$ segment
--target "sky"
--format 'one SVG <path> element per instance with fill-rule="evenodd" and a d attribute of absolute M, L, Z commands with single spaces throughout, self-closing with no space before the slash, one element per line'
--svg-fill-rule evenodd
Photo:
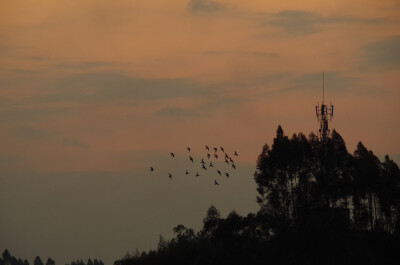
<path fill-rule="evenodd" d="M 0 251 L 6 248 L 14 255 L 32 262 L 35 256 L 51 257 L 60 265 L 79 259 L 98 258 L 109 264 L 130 252 L 155 249 L 161 234 L 167 239 L 173 237 L 172 228 L 180 223 L 199 231 L 208 207 L 214 204 L 224 217 L 234 209 L 241 215 L 257 211 L 255 184 L 253 178 L 257 158 L 264 144 L 271 144 L 279 124 L 286 134 L 316 132 L 319 127 L 315 114 L 315 106 L 322 101 L 322 75 L 324 71 L 325 103 L 332 102 L 335 114 L 329 125 L 342 135 L 351 154 L 360 140 L 381 159 L 387 154 L 400 164 L 400 80 L 400 2 L 396 0 L 279 1 L 199 0 L 113 0 L 0 0 Z M 186 168 L 204 173 L 188 161 L 186 147 L 191 146 L 191 153 L 196 161 L 205 155 L 204 144 L 214 147 L 223 146 L 231 155 L 237 149 L 236 170 L 223 168 L 232 175 L 228 179 L 207 173 L 197 178 L 183 175 Z M 171 181 L 168 177 L 169 171 L 175 175 Z M 170 151 L 176 153 L 175 159 L 169 156 Z M 213 185 L 216 177 L 221 185 Z M 149 173 L 150 165 L 156 169 Z"/>

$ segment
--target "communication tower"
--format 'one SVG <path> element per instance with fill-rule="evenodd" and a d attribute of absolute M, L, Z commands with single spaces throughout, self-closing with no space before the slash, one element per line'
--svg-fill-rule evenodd
<path fill-rule="evenodd" d="M 323 97 L 321 105 L 318 104 L 315 108 L 316 109 L 316 113 L 317 119 L 320 124 L 320 128 L 318 132 L 318 136 L 319 140 L 324 141 L 329 137 L 330 131 L 328 127 L 328 121 L 332 120 L 333 116 L 333 112 L 334 106 L 330 103 L 329 108 L 324 102 L 324 72 L 323 74 Z"/>

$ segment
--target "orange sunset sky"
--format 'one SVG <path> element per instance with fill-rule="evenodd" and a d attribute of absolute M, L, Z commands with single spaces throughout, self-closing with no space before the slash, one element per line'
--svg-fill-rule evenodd
<path fill-rule="evenodd" d="M 325 102 L 335 104 L 334 117 L 330 125 L 342 135 L 351 154 L 360 140 L 380 158 L 387 154 L 399 164 L 400 156 L 400 1 L 344 0 L 331 1 L 191 0 L 113 0 L 0 0 L 0 252 L 7 248 L 14 255 L 30 261 L 38 254 L 44 259 L 50 256 L 60 265 L 76 259 L 101 258 L 109 265 L 128 251 L 155 248 L 160 234 L 168 238 L 172 236 L 172 227 L 181 223 L 198 230 L 208 207 L 213 204 L 225 215 L 234 209 L 243 214 L 257 210 L 255 184 L 253 178 L 257 157 L 265 143 L 271 144 L 278 125 L 282 125 L 285 134 L 316 132 L 319 126 L 315 116 L 315 105 L 322 100 L 322 72 L 325 72 Z M 186 166 L 186 146 L 191 146 L 196 159 L 204 155 L 204 144 L 225 147 L 229 152 L 238 151 L 238 171 L 216 189 L 213 185 L 213 177 L 196 179 L 178 175 Z M 167 174 L 176 170 L 177 177 L 170 181 Z M 178 155 L 172 162 L 169 152 L 174 152 Z M 154 166 L 157 172 L 150 174 L 148 166 Z"/>

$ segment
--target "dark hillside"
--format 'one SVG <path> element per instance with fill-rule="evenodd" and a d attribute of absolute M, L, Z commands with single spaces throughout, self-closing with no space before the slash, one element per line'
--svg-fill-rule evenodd
<path fill-rule="evenodd" d="M 301 133 L 295 134 L 290 138 L 284 135 L 282 128 L 279 126 L 271 148 L 265 144 L 257 161 L 257 170 L 254 175 L 257 184 L 259 211 L 243 217 L 232 211 L 226 218 L 221 218 L 219 211 L 212 205 L 203 221 L 203 228 L 197 233 L 183 225 L 173 227 L 176 237 L 168 241 L 161 238 L 157 249 L 116 261 L 115 265 L 158 264 L 400 264 L 400 253 L 396 246 L 400 245 L 400 169 L 387 155 L 383 163 L 360 142 L 353 154 L 348 153 L 344 140 L 335 130 L 329 138 L 322 143 L 313 133 L 307 138 Z"/>

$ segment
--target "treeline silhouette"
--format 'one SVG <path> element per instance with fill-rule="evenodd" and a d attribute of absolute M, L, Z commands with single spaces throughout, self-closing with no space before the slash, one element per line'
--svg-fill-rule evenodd
<path fill-rule="evenodd" d="M 7 249 L 5 249 L 0 258 L 0 265 L 29 265 L 29 263 L 27 259 L 23 260 L 19 258 L 17 258 L 11 255 Z M 83 260 L 72 261 L 70 264 L 65 264 L 68 265 L 104 265 L 103 261 L 101 260 L 94 259 L 93 261 L 89 258 L 86 264 Z M 49 257 L 46 262 L 47 263 L 43 263 L 43 262 L 39 256 L 36 256 L 33 262 L 33 265 L 54 265 L 56 264 L 54 260 Z"/>
<path fill-rule="evenodd" d="M 257 162 L 257 168 L 254 177 L 257 184 L 259 211 L 242 217 L 234 211 L 225 218 L 221 218 L 219 211 L 213 206 L 209 207 L 201 230 L 197 233 L 181 224 L 173 228 L 176 237 L 166 241 L 161 235 L 157 249 L 135 254 L 116 261 L 114 265 L 179 264 L 400 264 L 400 169 L 387 155 L 382 162 L 360 142 L 353 154 L 348 153 L 345 143 L 341 136 L 334 130 L 329 138 L 323 141 L 311 132 L 308 138 L 301 133 L 295 134 L 289 139 L 279 125 L 271 148 L 265 144 Z"/>

